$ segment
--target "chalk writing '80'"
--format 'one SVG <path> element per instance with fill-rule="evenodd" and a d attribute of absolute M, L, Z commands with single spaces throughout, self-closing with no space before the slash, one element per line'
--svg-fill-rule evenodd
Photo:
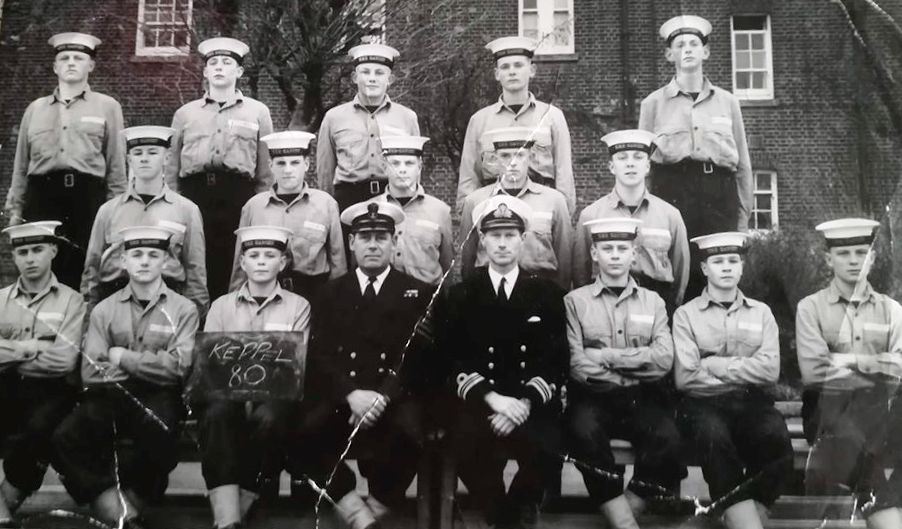
<path fill-rule="evenodd" d="M 254 387 L 263 383 L 267 375 L 265 368 L 258 364 L 253 364 L 242 370 L 242 365 L 233 365 L 231 369 L 231 375 L 229 379 L 229 387 L 234 388 L 242 386 L 249 386 Z"/>

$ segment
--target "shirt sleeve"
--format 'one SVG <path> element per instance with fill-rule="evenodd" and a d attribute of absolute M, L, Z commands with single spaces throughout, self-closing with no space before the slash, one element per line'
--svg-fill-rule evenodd
<path fill-rule="evenodd" d="M 127 350 L 123 353 L 120 365 L 124 371 L 140 379 L 156 384 L 164 385 L 182 382 L 191 368 L 195 338 L 199 321 L 197 310 L 193 304 L 179 310 L 179 316 L 174 323 L 173 335 L 167 348 L 154 351 L 137 351 Z"/>
<path fill-rule="evenodd" d="M 474 271 L 478 252 L 479 238 L 477 231 L 473 229 L 472 214 L 475 205 L 470 201 L 465 201 L 461 215 L 460 222 L 460 229 L 459 233 L 460 241 L 459 245 L 461 249 L 461 275 L 465 278 L 470 276 Z"/>
<path fill-rule="evenodd" d="M 570 213 L 567 208 L 565 199 L 561 196 L 554 209 L 553 240 L 554 251 L 556 255 L 558 263 L 557 276 L 559 286 L 567 292 L 570 288 L 570 279 L 572 262 L 573 239 Z"/>
<path fill-rule="evenodd" d="M 200 315 L 206 314 L 210 301 L 207 285 L 205 243 L 202 218 L 198 207 L 192 204 L 189 214 L 189 224 L 186 230 L 181 259 L 186 271 L 186 282 L 184 296 L 196 304 Z"/>
<path fill-rule="evenodd" d="M 455 253 L 453 243 L 452 221 L 450 212 L 450 208 L 446 208 L 442 214 L 439 223 L 441 240 L 439 250 L 439 263 L 443 273 L 448 271 L 451 267 Z"/>
<path fill-rule="evenodd" d="M 240 241 L 236 239 L 233 255 L 233 263 L 229 291 L 236 291 L 244 282 L 247 278 L 245 273 L 240 266 L 240 256 L 241 254 Z M 239 229 L 250 225 L 251 219 L 249 204 L 247 202 L 242 208 L 238 226 Z"/>
<path fill-rule="evenodd" d="M 107 195 L 108 199 L 125 192 L 128 182 L 125 159 L 126 147 L 124 133 L 124 119 L 121 105 L 113 100 L 107 120 L 107 126 L 104 150 L 106 165 L 106 173 Z"/>
<path fill-rule="evenodd" d="M 28 140 L 28 130 L 30 126 L 31 115 L 35 104 L 31 103 L 26 110 L 20 123 L 17 140 L 13 169 L 5 207 L 9 216 L 8 221 L 17 223 L 22 222 L 21 217 L 24 205 L 24 197 L 27 186 L 27 173 L 30 160 L 30 146 Z M 18 221 L 13 217 L 19 217 Z"/>
<path fill-rule="evenodd" d="M 636 346 L 622 349 L 610 348 L 603 348 L 601 352 L 602 361 L 612 369 L 619 372 L 625 377 L 645 381 L 653 381 L 668 375 L 673 365 L 674 353 L 673 339 L 667 323 L 668 319 L 664 301 L 659 296 L 654 295 L 654 308 L 655 312 L 650 344 L 646 346 Z"/>
<path fill-rule="evenodd" d="M 185 122 L 182 110 L 180 109 L 175 112 L 171 126 L 174 130 L 171 140 L 170 155 L 165 171 L 165 177 L 167 185 L 174 191 L 178 192 L 181 153 Z"/>
<path fill-rule="evenodd" d="M 739 102 L 737 98 L 731 97 L 733 133 L 738 153 L 738 164 L 736 174 L 737 193 L 739 198 L 738 224 L 737 229 L 743 231 L 748 231 L 749 218 L 753 203 L 753 177 L 746 135 Z"/>
<path fill-rule="evenodd" d="M 262 108 L 259 122 L 259 126 L 257 142 L 257 153 L 255 177 L 256 187 L 256 192 L 260 192 L 265 191 L 271 188 L 273 183 L 273 177 L 269 163 L 270 161 L 269 152 L 266 143 L 260 140 L 265 136 L 273 133 L 273 126 L 270 109 L 261 103 Z"/>
<path fill-rule="evenodd" d="M 571 137 L 566 119 L 561 109 L 554 108 L 554 119 L 551 127 L 555 172 L 555 188 L 565 196 L 568 212 L 568 220 L 575 213 L 576 205 L 575 187 L 572 164 Z"/>
<path fill-rule="evenodd" d="M 85 318 L 85 303 L 81 295 L 72 293 L 68 300 L 60 327 L 54 337 L 53 342 L 30 363 L 29 371 L 62 376 L 74 370 L 80 351 L 82 339 L 82 331 Z"/>
<path fill-rule="evenodd" d="M 84 296 L 89 308 L 93 308 L 96 303 L 100 301 L 98 290 L 100 279 L 100 272 L 101 262 L 106 243 L 105 235 L 108 231 L 109 217 L 109 207 L 106 203 L 99 209 L 92 227 L 87 249 L 81 281 L 80 290 Z"/>
<path fill-rule="evenodd" d="M 686 227 L 682 217 L 678 211 L 674 211 L 671 223 L 671 229 L 672 245 L 670 251 L 670 258 L 674 277 L 675 291 L 674 304 L 679 307 L 683 302 L 687 286 L 690 273 L 690 251 Z"/>
<path fill-rule="evenodd" d="M 902 305 L 891 299 L 887 299 L 886 303 L 890 305 L 889 310 L 890 331 L 889 344 L 889 348 L 887 352 L 902 354 Z"/>
<path fill-rule="evenodd" d="M 648 96 L 640 103 L 640 114 L 638 124 L 638 129 L 655 132 L 655 120 L 656 122 L 655 112 L 656 108 L 655 103 L 651 96 Z"/>
<path fill-rule="evenodd" d="M 716 377 L 728 383 L 762 385 L 774 384 L 778 381 L 780 369 L 779 332 L 776 322 L 770 310 L 766 310 L 762 319 L 762 344 L 750 357 L 730 356 L 711 356 L 702 360 L 702 364 Z"/>
<path fill-rule="evenodd" d="M 721 386 L 725 383 L 714 376 L 702 365 L 700 353 L 688 313 L 682 307 L 676 310 L 673 320 L 674 364 L 675 383 L 678 390 L 689 392 L 693 390 Z"/>
<path fill-rule="evenodd" d="M 332 116 L 332 112 L 327 112 L 324 118 L 317 135 L 316 165 L 318 184 L 319 189 L 331 194 L 334 180 L 337 161 L 334 147 L 331 126 Z"/>
<path fill-rule="evenodd" d="M 292 323 L 292 331 L 301 332 L 303 335 L 303 342 L 305 347 L 309 347 L 310 330 L 311 320 L 311 305 L 305 299 L 300 308 L 294 316 L 294 320 Z M 298 357 L 302 353 L 306 353 L 306 350 L 302 351 L 298 350 Z M 299 358 L 299 362 L 303 360 L 303 358 Z"/>
<path fill-rule="evenodd" d="M 587 219 L 587 209 L 583 209 L 580 213 L 574 231 L 572 257 L 572 278 L 574 289 L 589 284 L 592 280 L 591 238 L 587 229 L 583 224 Z"/>
<path fill-rule="evenodd" d="M 480 133 L 476 113 L 469 120 L 461 152 L 457 198 L 458 208 L 462 209 L 467 196 L 481 187 L 482 161 L 479 137 Z"/>
<path fill-rule="evenodd" d="M 344 248 L 344 235 L 341 228 L 340 215 L 337 202 L 330 197 L 328 207 L 328 214 L 330 218 L 329 225 L 328 246 L 329 244 L 330 279 L 334 279 L 343 275 L 348 272 L 348 265 Z"/>
<path fill-rule="evenodd" d="M 213 301 L 207 315 L 204 323 L 203 332 L 223 332 L 228 330 L 226 324 L 223 312 L 224 303 L 225 295 Z"/>
<path fill-rule="evenodd" d="M 83 382 L 87 385 L 101 383 L 121 379 L 123 372 L 121 368 L 110 366 L 105 373 L 100 370 L 98 362 L 108 362 L 108 353 L 112 345 L 112 340 L 109 334 L 110 328 L 109 318 L 102 309 L 103 305 L 100 305 L 91 310 L 82 353 L 81 372 Z"/>
<path fill-rule="evenodd" d="M 588 384 L 588 378 L 606 374 L 609 370 L 592 359 L 586 354 L 583 341 L 582 323 L 580 319 L 581 310 L 577 305 L 581 302 L 576 296 L 566 295 L 564 300 L 567 324 L 567 338 L 570 356 L 570 376 L 575 380 L 584 384 Z"/>
<path fill-rule="evenodd" d="M 847 367 L 841 367 L 834 365 L 831 359 L 831 352 L 827 343 L 822 336 L 817 315 L 816 301 L 812 298 L 806 298 L 799 302 L 796 315 L 796 342 L 797 354 L 802 380 L 805 385 L 815 385 L 831 380 L 853 377 L 857 374 Z"/>

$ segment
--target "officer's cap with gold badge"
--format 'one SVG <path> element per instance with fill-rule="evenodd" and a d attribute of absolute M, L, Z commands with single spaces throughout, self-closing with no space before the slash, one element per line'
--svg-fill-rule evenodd
<path fill-rule="evenodd" d="M 614 218 L 602 218 L 588 221 L 583 224 L 589 231 L 593 242 L 604 241 L 632 241 L 637 237 L 639 228 L 642 224 L 642 220 L 625 217 L 616 217 Z"/>
<path fill-rule="evenodd" d="M 703 259 L 716 255 L 727 254 L 742 254 L 746 252 L 745 242 L 749 234 L 738 232 L 721 232 L 692 238 L 690 241 L 696 244 L 701 252 Z"/>
<path fill-rule="evenodd" d="M 53 47 L 56 53 L 67 51 L 77 51 L 85 53 L 92 57 L 95 55 L 97 46 L 101 44 L 101 40 L 89 34 L 74 32 L 66 32 L 54 35 L 48 40 L 48 44 Z"/>
<path fill-rule="evenodd" d="M 693 15 L 679 15 L 668 20 L 660 27 L 659 34 L 661 38 L 665 40 L 666 44 L 669 46 L 673 39 L 682 34 L 689 34 L 698 36 L 705 45 L 712 30 L 712 26 L 710 22 L 701 17 Z"/>
<path fill-rule="evenodd" d="M 152 248 L 164 250 L 169 250 L 171 237 L 175 233 L 174 230 L 164 225 L 157 225 L 155 226 L 134 226 L 123 228 L 119 232 L 123 240 L 123 246 L 126 251 L 135 248 Z"/>
<path fill-rule="evenodd" d="M 288 245 L 288 241 L 292 234 L 292 230 L 280 226 L 258 225 L 239 228 L 234 232 L 238 238 L 242 252 L 252 248 L 274 248 L 280 251 L 285 251 Z"/>
<path fill-rule="evenodd" d="M 341 214 L 340 219 L 343 224 L 349 225 L 351 233 L 372 232 L 380 231 L 394 234 L 396 226 L 404 221 L 405 215 L 401 208 L 393 204 L 369 201 L 355 204 L 345 209 Z"/>
<path fill-rule="evenodd" d="M 47 243 L 57 243 L 59 239 L 55 232 L 56 228 L 62 224 L 58 221 L 36 221 L 7 227 L 1 231 L 9 236 L 11 246 L 15 248 L 25 245 Z"/>
<path fill-rule="evenodd" d="M 495 60 L 510 56 L 524 56 L 531 59 L 533 57 L 538 44 L 535 40 L 527 37 L 515 36 L 509 36 L 496 39 L 488 43 L 485 47 L 492 53 Z"/>
<path fill-rule="evenodd" d="M 378 64 L 393 68 L 395 62 L 400 55 L 399 51 L 392 47 L 382 44 L 361 44 L 350 49 L 348 53 L 352 60 L 353 65 L 356 66 L 367 63 L 371 63 Z"/>
<path fill-rule="evenodd" d="M 649 131 L 638 129 L 625 129 L 612 132 L 604 136 L 601 140 L 607 145 L 609 154 L 612 155 L 622 151 L 632 150 L 641 151 L 651 154 L 654 149 L 654 140 L 656 135 Z"/>
<path fill-rule="evenodd" d="M 507 127 L 490 130 L 484 133 L 483 137 L 484 141 L 492 144 L 495 150 L 510 149 L 528 149 L 532 147 L 534 143 L 534 133 L 533 129 L 526 127 Z"/>
<path fill-rule="evenodd" d="M 171 138 L 175 130 L 169 127 L 159 126 L 135 126 L 124 129 L 126 140 L 127 150 L 139 146 L 151 146 L 170 147 Z"/>
<path fill-rule="evenodd" d="M 304 156 L 309 155 L 310 145 L 316 136 L 311 133 L 303 131 L 283 131 L 269 134 L 261 138 L 267 147 L 271 158 L 283 156 Z"/>
<path fill-rule="evenodd" d="M 383 156 L 400 155 L 422 156 L 425 143 L 431 139 L 423 136 L 383 136 L 381 139 Z"/>
<path fill-rule="evenodd" d="M 503 194 L 498 194 L 482 202 L 475 207 L 472 214 L 472 218 L 474 225 L 478 226 L 480 231 L 484 232 L 495 229 L 507 229 L 512 228 L 524 232 L 528 230 L 533 216 L 533 210 L 527 203 L 515 197 Z"/>
<path fill-rule="evenodd" d="M 831 248 L 845 246 L 852 246 L 866 244 L 871 245 L 875 239 L 876 229 L 880 223 L 873 220 L 861 218 L 842 218 L 818 224 L 815 229 L 823 234 L 827 247 Z"/>
<path fill-rule="evenodd" d="M 213 57 L 220 56 L 230 57 L 240 64 L 242 63 L 245 56 L 249 53 L 250 49 L 248 45 L 241 41 L 233 38 L 225 37 L 216 37 L 202 41 L 198 46 L 198 52 L 202 55 L 205 62 Z"/>

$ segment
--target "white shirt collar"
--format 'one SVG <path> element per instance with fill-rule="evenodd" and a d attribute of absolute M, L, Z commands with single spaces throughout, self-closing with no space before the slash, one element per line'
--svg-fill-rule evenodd
<path fill-rule="evenodd" d="M 361 294 L 363 294 L 369 282 L 369 277 L 359 267 L 355 269 Z M 378 295 L 385 280 L 391 268 L 389 265 L 384 271 L 377 276 L 373 284 L 375 292 Z"/>
<path fill-rule="evenodd" d="M 502 277 L 506 279 L 505 286 L 505 291 L 508 298 L 510 298 L 512 290 L 514 287 L 519 275 L 519 266 L 515 266 L 511 271 L 503 275 L 496 271 L 489 265 L 488 270 L 490 279 L 493 287 L 493 291 L 497 294 L 500 282 Z"/>

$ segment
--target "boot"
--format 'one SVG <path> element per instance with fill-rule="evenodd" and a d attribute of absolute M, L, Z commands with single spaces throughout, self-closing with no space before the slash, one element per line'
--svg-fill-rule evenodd
<path fill-rule="evenodd" d="M 256 510 L 257 503 L 256 503 L 260 496 L 255 492 L 242 488 L 239 491 L 239 504 L 240 516 L 243 521 L 248 520 L 253 511 Z"/>
<path fill-rule="evenodd" d="M 636 521 L 627 499 L 623 494 L 602 504 L 601 509 L 611 528 L 614 529 L 640 529 Z"/>
<path fill-rule="evenodd" d="M 373 514 L 377 521 L 383 520 L 390 512 L 390 508 L 378 500 L 371 494 L 367 496 L 365 501 L 367 505 Z"/>
<path fill-rule="evenodd" d="M 770 517 L 770 511 L 769 507 L 760 502 L 755 499 L 755 506 L 759 516 L 762 526 L 767 524 Z M 902 529 L 902 527 L 898 528 Z"/>
<path fill-rule="evenodd" d="M 732 505 L 725 510 L 723 517 L 723 521 L 728 529 L 763 529 L 762 523 L 754 500 L 748 499 Z"/>
<path fill-rule="evenodd" d="M 623 495 L 626 499 L 630 507 L 634 517 L 637 517 L 643 514 L 648 508 L 647 501 L 629 489 L 626 489 Z"/>
<path fill-rule="evenodd" d="M 8 508 L 11 512 L 15 512 L 21 505 L 28 496 L 29 494 L 19 489 L 4 479 L 2 483 L 0 483 L 0 495 Z"/>
<path fill-rule="evenodd" d="M 866 520 L 868 529 L 898 529 L 902 528 L 902 510 L 895 507 L 891 507 L 876 511 L 869 515 Z"/>
<path fill-rule="evenodd" d="M 229 484 L 216 487 L 208 491 L 215 527 L 224 528 L 241 522 L 239 488 L 237 484 Z"/>
<path fill-rule="evenodd" d="M 111 487 L 103 492 L 94 499 L 91 504 L 93 512 L 102 520 L 108 522 L 118 525 L 120 519 L 127 522 L 131 519 L 136 518 L 138 514 L 138 510 L 134 507 L 125 495 L 120 493 L 120 490 L 116 487 Z"/>
<path fill-rule="evenodd" d="M 341 519 L 352 529 L 372 529 L 379 526 L 373 512 L 361 496 L 355 490 L 347 494 L 337 502 L 336 509 Z"/>

